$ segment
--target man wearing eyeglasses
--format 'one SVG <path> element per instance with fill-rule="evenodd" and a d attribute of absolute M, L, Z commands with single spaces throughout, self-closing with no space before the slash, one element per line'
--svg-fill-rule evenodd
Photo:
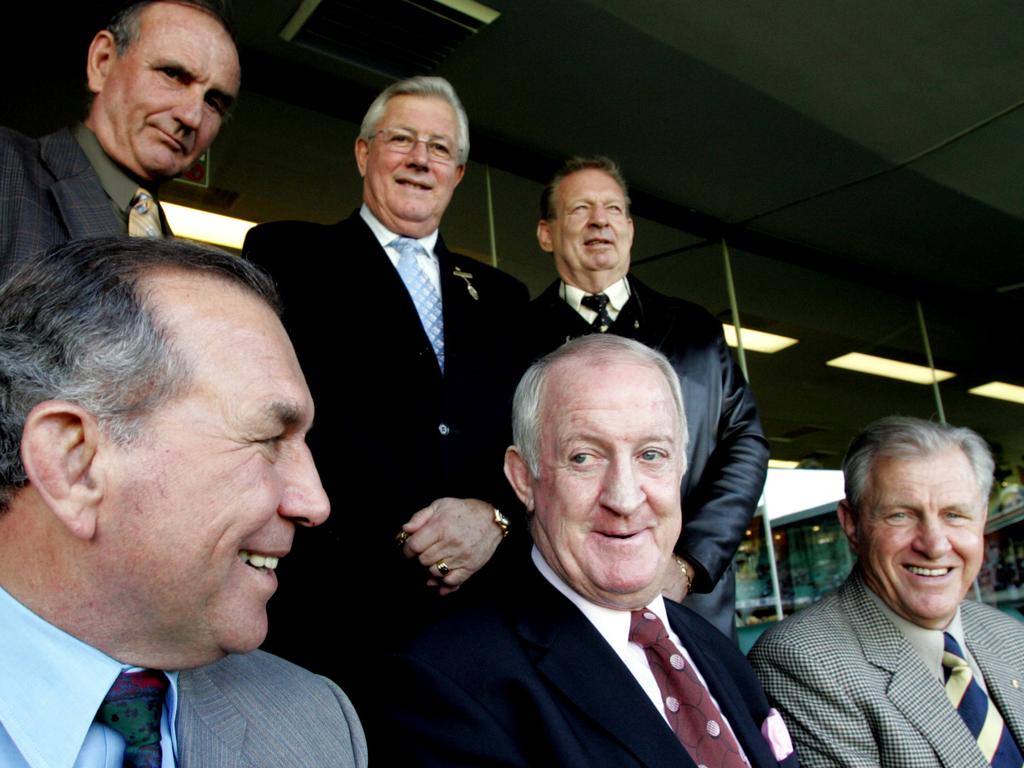
<path fill-rule="evenodd" d="M 380 690 L 363 690 L 368 657 L 431 617 L 473 576 L 470 589 L 481 587 L 494 565 L 477 574 L 499 549 L 513 504 L 502 474 L 503 451 L 509 443 L 510 396 L 523 367 L 511 327 L 524 313 L 529 296 L 524 285 L 494 268 L 450 252 L 439 233 L 441 219 L 464 172 L 469 150 L 467 117 L 451 84 L 439 77 L 417 77 L 391 85 L 370 105 L 355 143 L 355 156 L 363 182 L 363 205 L 346 220 L 327 226 L 301 222 L 277 222 L 252 229 L 243 250 L 276 278 L 285 302 L 285 320 L 317 405 L 317 425 L 308 439 L 335 510 L 333 526 L 296 544 L 308 550 L 281 584 L 269 644 L 276 652 L 344 683 L 358 708 Z"/>

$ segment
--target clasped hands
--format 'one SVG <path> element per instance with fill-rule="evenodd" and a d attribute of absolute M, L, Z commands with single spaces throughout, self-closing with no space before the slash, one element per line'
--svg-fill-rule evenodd
<path fill-rule="evenodd" d="M 427 585 L 438 589 L 442 596 L 455 591 L 491 558 L 503 536 L 502 528 L 495 523 L 495 512 L 492 506 L 478 499 L 446 498 L 436 500 L 416 513 L 402 527 L 396 538 L 407 558 L 416 558 L 428 571 Z"/>

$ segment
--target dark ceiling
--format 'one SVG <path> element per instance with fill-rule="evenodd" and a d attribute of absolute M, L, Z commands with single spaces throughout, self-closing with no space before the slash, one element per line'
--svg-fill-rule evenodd
<path fill-rule="evenodd" d="M 693 2 L 689 0 L 490 0 L 501 17 L 457 46 L 433 71 L 454 83 L 471 116 L 474 162 L 537 183 L 570 154 L 600 152 L 618 158 L 631 184 L 638 227 L 634 271 L 663 291 L 701 302 L 728 321 L 720 239 L 729 247 L 744 324 L 797 337 L 801 343 L 775 356 L 748 354 L 751 379 L 777 456 L 834 465 L 853 432 L 871 418 L 895 411 L 929 417 L 937 412 L 931 388 L 825 368 L 825 359 L 856 350 L 925 363 L 916 302 L 921 301 L 936 364 L 959 374 L 941 387 L 947 419 L 974 427 L 1003 448 L 1006 465 L 1024 465 L 1024 407 L 966 394 L 966 388 L 994 379 L 1024 385 L 1018 332 L 1024 293 L 1024 3 L 995 0 L 832 3 L 818 0 Z M 330 117 L 357 123 L 371 98 L 391 78 L 280 39 L 279 33 L 301 3 L 296 0 L 235 0 L 244 88 L 264 111 L 240 112 L 222 141 L 246 131 L 245 122 L 282 120 L 266 105 L 305 109 L 313 126 Z M 67 119 L 67 106 L 48 105 L 38 85 L 77 70 L 104 2 L 74 11 L 53 35 L 58 44 L 38 62 L 35 82 L 15 82 L 3 123 L 40 133 Z M 538 290 L 555 275 L 532 242 L 532 214 L 524 210 L 518 249 L 500 263 Z M 263 219 L 298 215 L 287 193 L 256 198 L 239 182 L 223 204 L 230 211 Z M 358 21 L 354 6 L 373 6 L 400 27 L 406 2 L 329 0 L 346 6 L 339 18 Z M 294 141 L 298 174 L 317 163 Z M 407 29 L 393 33 L 418 45 L 424 36 Z M 338 218 L 358 202 L 350 198 L 334 216 Z M 355 132 L 339 139 L 343 155 Z"/>

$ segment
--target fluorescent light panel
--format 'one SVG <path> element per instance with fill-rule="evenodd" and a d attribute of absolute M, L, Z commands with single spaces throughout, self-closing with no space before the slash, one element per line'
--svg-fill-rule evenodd
<path fill-rule="evenodd" d="M 798 339 L 744 328 L 741 330 L 744 349 L 757 352 L 774 353 L 798 343 Z M 737 348 L 738 344 L 735 326 L 728 324 L 723 324 L 723 329 L 727 343 L 731 347 Z"/>
<path fill-rule="evenodd" d="M 795 461 L 776 459 L 770 459 L 767 466 L 771 469 L 794 469 L 799 466 L 799 462 Z"/>
<path fill-rule="evenodd" d="M 830 366 L 920 384 L 931 384 L 933 380 L 941 382 L 954 377 L 955 373 L 938 369 L 934 369 L 934 380 L 932 368 L 860 353 L 850 353 L 826 362 Z"/>
<path fill-rule="evenodd" d="M 1019 386 L 997 381 L 993 381 L 986 384 L 969 389 L 968 392 L 974 394 L 1021 404 L 1024 404 L 1024 387 Z"/>
<path fill-rule="evenodd" d="M 256 223 L 170 203 L 161 203 L 161 207 L 175 236 L 219 245 L 241 250 L 246 234 Z"/>

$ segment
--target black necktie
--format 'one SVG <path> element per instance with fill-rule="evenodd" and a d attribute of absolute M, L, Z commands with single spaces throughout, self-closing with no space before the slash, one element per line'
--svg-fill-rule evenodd
<path fill-rule="evenodd" d="M 606 333 L 612 323 L 612 320 L 607 310 L 609 299 L 606 294 L 602 293 L 596 294 L 589 294 L 582 297 L 581 301 L 581 305 L 596 312 L 596 316 L 591 325 L 598 333 Z"/>

